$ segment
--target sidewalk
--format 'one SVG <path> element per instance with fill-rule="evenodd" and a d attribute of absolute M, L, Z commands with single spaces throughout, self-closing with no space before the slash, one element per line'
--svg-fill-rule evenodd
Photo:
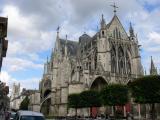
<path fill-rule="evenodd" d="M 0 115 L 0 120 L 5 120 L 5 119 L 4 115 Z"/>

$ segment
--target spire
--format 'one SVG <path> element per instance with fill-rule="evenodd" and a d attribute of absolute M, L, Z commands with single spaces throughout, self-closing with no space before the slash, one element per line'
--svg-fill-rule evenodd
<path fill-rule="evenodd" d="M 48 62 L 48 55 L 47 57 L 47 64 Z"/>
<path fill-rule="evenodd" d="M 151 69 L 155 69 L 154 63 L 151 55 Z"/>
<path fill-rule="evenodd" d="M 61 48 L 59 35 L 59 31 L 60 27 L 58 25 L 57 29 L 57 33 L 56 44 L 56 50 L 60 56 L 61 53 Z"/>
<path fill-rule="evenodd" d="M 103 14 L 102 13 L 101 24 L 101 28 L 105 28 L 106 25 L 105 22 Z"/>
<path fill-rule="evenodd" d="M 58 25 L 57 30 L 57 38 L 56 36 L 57 43 L 57 47 L 59 50 L 60 46 L 59 35 L 59 31 L 60 27 Z"/>
<path fill-rule="evenodd" d="M 58 25 L 57 30 L 57 38 L 59 38 L 59 31 L 60 27 Z"/>
<path fill-rule="evenodd" d="M 151 55 L 151 63 L 150 74 L 153 75 L 157 75 L 157 70 L 155 66 Z"/>
<path fill-rule="evenodd" d="M 135 37 L 134 32 L 134 30 L 130 21 L 130 26 L 129 30 L 130 34 L 130 37 Z"/>
<path fill-rule="evenodd" d="M 43 75 L 45 75 L 46 71 L 46 62 L 44 65 Z"/>
<path fill-rule="evenodd" d="M 145 75 L 147 75 L 146 68 L 145 70 Z"/>
<path fill-rule="evenodd" d="M 65 47 L 65 56 L 67 56 L 67 43 L 68 39 L 67 41 L 67 36 L 66 34 L 66 38 Z"/>

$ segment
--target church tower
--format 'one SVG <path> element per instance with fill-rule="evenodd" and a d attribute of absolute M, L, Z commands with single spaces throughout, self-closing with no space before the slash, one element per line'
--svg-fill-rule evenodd
<path fill-rule="evenodd" d="M 107 65 L 109 61 L 106 60 L 110 57 L 109 54 L 110 53 L 106 53 L 109 51 L 109 41 L 107 39 L 107 35 L 106 22 L 105 22 L 103 14 L 102 15 L 102 16 L 100 24 L 101 27 L 99 33 L 97 35 L 97 54 L 98 52 L 97 59 L 97 65 L 103 69 L 105 71 L 109 70 L 109 66 L 107 66 Z"/>

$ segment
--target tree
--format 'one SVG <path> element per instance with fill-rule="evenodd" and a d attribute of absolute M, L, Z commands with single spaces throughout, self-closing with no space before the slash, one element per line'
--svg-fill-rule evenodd
<path fill-rule="evenodd" d="M 116 84 L 110 84 L 112 85 L 107 85 L 101 92 L 102 100 L 104 105 L 114 106 L 113 107 L 114 117 L 115 115 L 115 106 L 123 106 L 129 101 L 128 92 L 128 87 L 126 85 Z"/>
<path fill-rule="evenodd" d="M 27 95 L 23 100 L 20 105 L 20 110 L 28 110 L 29 103 L 29 99 Z"/>
<path fill-rule="evenodd" d="M 100 95 L 98 91 L 88 90 L 87 91 L 83 91 L 81 94 L 80 92 L 81 102 L 82 105 L 80 106 L 87 107 L 100 107 L 101 106 L 101 102 Z"/>
<path fill-rule="evenodd" d="M 100 107 L 101 106 L 101 102 L 100 95 L 98 91 L 89 90 L 87 91 L 82 91 L 84 92 L 80 93 L 81 105 L 83 107 L 91 107 L 89 108 L 94 107 Z M 92 113 L 91 114 L 92 116 Z"/>
<path fill-rule="evenodd" d="M 77 109 L 81 107 L 80 101 L 81 99 L 80 98 L 80 94 L 74 93 L 75 94 L 70 94 L 68 97 L 68 107 L 71 108 L 75 108 L 76 111 L 75 112 L 76 114 L 75 115 L 77 119 Z"/>
<path fill-rule="evenodd" d="M 155 103 L 160 103 L 160 76 L 158 75 L 148 75 L 150 76 L 146 76 L 139 78 L 136 79 L 136 80 L 129 84 L 129 86 L 131 89 L 132 93 L 132 97 L 133 97 L 135 102 L 139 103 L 146 104 L 146 103 L 151 105 L 151 114 L 152 120 L 155 120 Z"/>

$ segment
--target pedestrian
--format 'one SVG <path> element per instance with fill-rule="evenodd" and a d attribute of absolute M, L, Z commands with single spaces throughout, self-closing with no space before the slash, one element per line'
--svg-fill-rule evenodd
<path fill-rule="evenodd" d="M 9 120 L 10 116 L 10 114 L 7 110 L 5 113 L 5 120 Z"/>

